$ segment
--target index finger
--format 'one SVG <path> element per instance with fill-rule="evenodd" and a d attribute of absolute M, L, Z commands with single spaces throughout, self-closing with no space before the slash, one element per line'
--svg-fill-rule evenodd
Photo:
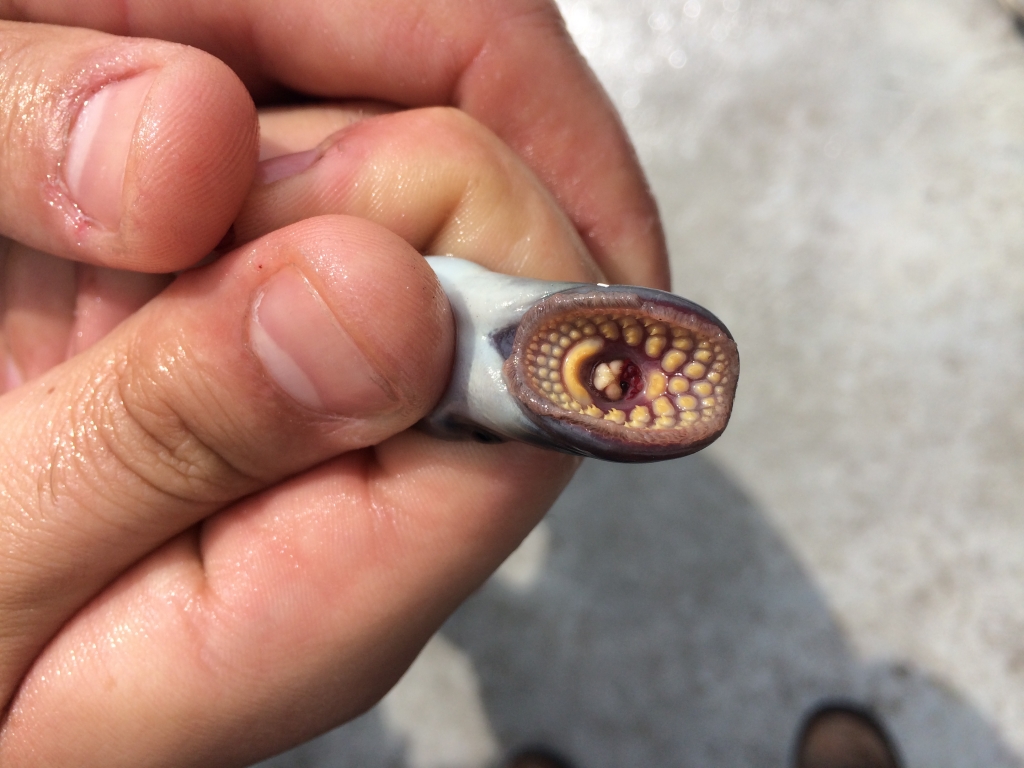
<path fill-rule="evenodd" d="M 256 114 L 250 95 L 234 73 L 215 57 L 187 46 L 148 39 L 132 39 L 74 28 L 0 21 L 0 234 L 37 251 L 92 264 L 162 273 L 189 266 L 210 252 L 224 236 L 252 180 L 258 145 Z"/>
<path fill-rule="evenodd" d="M 268 101 L 285 89 L 323 98 L 373 98 L 408 106 L 453 105 L 471 114 L 511 146 L 550 189 L 611 281 L 669 287 L 664 237 L 653 198 L 617 113 L 570 39 L 558 11 L 549 0 L 486 0 L 468 3 L 461 0 L 296 0 L 288 5 L 287 23 L 281 23 L 281 5 L 274 0 L 227 0 L 217 3 L 194 0 L 178 3 L 153 3 L 142 0 L 30 0 L 16 4 L 0 0 L 0 15 L 86 26 L 120 34 L 155 37 L 187 43 L 211 52 L 232 66 L 258 99 Z"/>

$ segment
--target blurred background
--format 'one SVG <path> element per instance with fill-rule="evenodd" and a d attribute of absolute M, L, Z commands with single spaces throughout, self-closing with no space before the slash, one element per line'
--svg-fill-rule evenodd
<path fill-rule="evenodd" d="M 801 716 L 822 699 L 853 699 L 882 713 L 911 768 L 1024 766 L 1024 35 L 995 0 L 566 0 L 561 6 L 571 32 L 619 108 L 660 202 L 672 253 L 676 291 L 711 308 L 736 334 L 744 364 L 733 422 L 723 438 L 698 456 L 640 468 L 588 462 L 550 515 L 494 578 L 451 619 L 395 690 L 366 717 L 262 765 L 266 768 L 335 767 L 486 768 L 512 748 L 539 742 L 557 748 L 583 768 L 642 766 L 784 766 Z"/>

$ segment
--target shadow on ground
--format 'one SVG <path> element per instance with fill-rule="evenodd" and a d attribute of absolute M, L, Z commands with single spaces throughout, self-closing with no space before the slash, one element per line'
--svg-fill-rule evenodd
<path fill-rule="evenodd" d="M 512 589 L 493 579 L 452 617 L 442 632 L 472 660 L 489 724 L 502 749 L 538 742 L 558 748 L 584 768 L 640 766 L 785 766 L 791 740 L 805 711 L 823 699 L 849 698 L 876 708 L 890 726 L 910 768 L 957 766 L 1000 768 L 1021 765 L 988 722 L 964 698 L 902 662 L 856 659 L 817 587 L 747 496 L 708 458 L 699 456 L 655 465 L 628 467 L 589 462 L 549 516 L 550 546 L 542 572 L 527 590 Z M 264 764 L 264 768 L 406 766 L 402 739 L 390 731 L 378 709 L 351 724 Z M 443 693 L 432 706 L 446 707 Z"/>

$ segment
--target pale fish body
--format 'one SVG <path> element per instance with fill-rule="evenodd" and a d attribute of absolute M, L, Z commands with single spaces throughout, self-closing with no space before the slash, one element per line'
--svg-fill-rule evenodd
<path fill-rule="evenodd" d="M 722 323 L 706 309 L 673 294 L 640 287 L 548 282 L 499 274 L 462 259 L 435 256 L 427 258 L 447 295 L 456 321 L 457 344 L 450 384 L 433 412 L 421 423 L 425 430 L 440 437 L 494 442 L 511 439 L 571 453 L 620 462 L 656 461 L 693 453 L 714 441 L 724 430 L 730 417 L 739 371 L 739 358 L 734 339 Z"/>

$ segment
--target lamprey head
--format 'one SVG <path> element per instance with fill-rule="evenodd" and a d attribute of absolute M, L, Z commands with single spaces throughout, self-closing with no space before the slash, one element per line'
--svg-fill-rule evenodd
<path fill-rule="evenodd" d="M 708 311 L 676 295 L 639 287 L 551 283 L 499 275 L 456 258 L 429 258 L 449 298 L 457 324 L 458 346 L 449 389 L 423 426 L 434 434 L 451 438 L 473 438 L 486 441 L 516 439 L 567 452 L 614 461 L 637 462 L 674 458 L 698 451 L 720 436 L 729 421 L 739 372 L 739 359 L 735 342 L 723 324 Z"/>
<path fill-rule="evenodd" d="M 620 461 L 646 461 L 676 457 L 700 450 L 718 437 L 729 422 L 739 369 L 738 349 L 725 326 L 703 308 L 671 294 L 640 288 L 581 286 L 554 293 L 533 306 L 521 319 L 503 371 L 510 391 L 534 421 L 555 439 L 573 445 L 580 453 Z"/>

